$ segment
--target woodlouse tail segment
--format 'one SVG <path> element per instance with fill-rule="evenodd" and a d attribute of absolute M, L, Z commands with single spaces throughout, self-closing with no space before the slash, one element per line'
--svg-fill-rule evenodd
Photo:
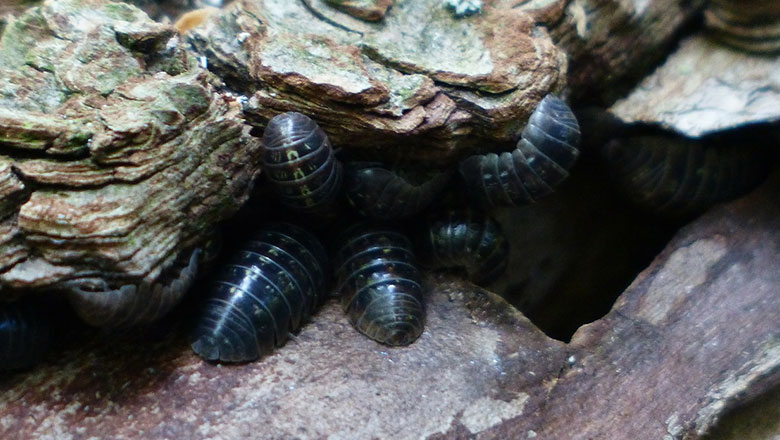
<path fill-rule="evenodd" d="M 374 162 L 349 162 L 345 168 L 345 184 L 347 200 L 361 215 L 377 220 L 391 220 L 408 218 L 420 212 L 429 206 L 437 195 L 441 193 L 450 181 L 450 173 L 444 172 L 428 172 L 413 176 L 408 175 L 414 171 L 400 172 L 380 163 Z"/>
<path fill-rule="evenodd" d="M 23 299 L 17 302 L 0 304 L 0 371 L 17 370 L 30 367 L 43 358 L 51 346 L 52 332 L 48 318 L 35 303 Z"/>
<path fill-rule="evenodd" d="M 421 253 L 425 262 L 434 268 L 460 268 L 465 270 L 470 280 L 481 285 L 489 284 L 501 275 L 506 269 L 509 253 L 509 244 L 498 222 L 483 213 L 470 210 L 449 210 L 431 219 L 424 228 L 422 236 L 419 242 Z"/>
<path fill-rule="evenodd" d="M 254 234 L 215 275 L 192 338 L 192 348 L 200 356 L 208 361 L 241 362 L 253 360 L 284 344 L 290 332 L 298 329 L 322 302 L 327 292 L 329 277 L 327 254 L 319 241 L 313 235 L 291 224 L 274 224 L 266 227 Z"/>
<path fill-rule="evenodd" d="M 282 204 L 291 209 L 301 212 L 327 216 L 335 209 L 342 184 L 342 167 L 339 161 L 335 158 L 333 150 L 326 134 L 315 122 L 303 114 L 295 112 L 289 112 L 275 116 L 270 120 L 263 135 L 263 171 Z"/>
<path fill-rule="evenodd" d="M 423 331 L 425 315 L 419 271 L 415 264 L 410 241 L 401 232 L 362 225 L 350 229 L 343 237 L 337 259 L 339 263 L 336 272 L 343 307 L 348 317 L 357 330 L 375 341 L 392 346 L 407 345 L 415 341 Z"/>
<path fill-rule="evenodd" d="M 186 260 L 166 270 L 154 282 L 143 282 L 136 284 L 127 284 L 112 288 L 103 279 L 77 280 L 67 292 L 68 300 L 80 318 L 90 325 L 109 328 L 121 328 L 148 324 L 157 320 L 166 314 L 178 304 L 193 284 L 198 272 L 198 266 L 202 251 L 199 247 L 190 252 Z"/>
<path fill-rule="evenodd" d="M 513 151 L 497 154 L 473 155 L 462 161 L 459 168 L 460 174 L 472 199 L 480 205 L 493 207 L 498 206 L 509 206 L 532 203 L 550 194 L 568 175 L 579 154 L 580 131 L 576 118 L 571 110 L 565 102 L 553 95 L 547 95 L 540 103 L 529 119 L 521 138 Z"/>

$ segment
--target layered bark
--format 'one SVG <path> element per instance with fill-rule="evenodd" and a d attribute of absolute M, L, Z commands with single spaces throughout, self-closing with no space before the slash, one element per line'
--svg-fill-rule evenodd
<path fill-rule="evenodd" d="M 215 224 L 235 212 L 247 198 L 258 171 L 259 144 L 241 118 L 241 106 L 233 96 L 216 91 L 217 79 L 197 65 L 196 59 L 182 48 L 173 28 L 150 21 L 141 11 L 125 4 L 90 1 L 49 1 L 9 21 L 0 40 L 0 103 L 0 193 L 4 194 L 0 203 L 0 285 L 6 298 L 22 290 L 80 290 L 96 291 L 155 281 L 181 254 L 190 253 L 205 240 Z"/>

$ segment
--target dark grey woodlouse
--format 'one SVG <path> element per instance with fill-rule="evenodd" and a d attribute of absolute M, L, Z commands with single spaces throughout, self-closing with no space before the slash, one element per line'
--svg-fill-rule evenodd
<path fill-rule="evenodd" d="M 722 0 L 709 0 L 704 11 L 705 26 L 709 36 L 725 44 L 740 50 L 759 54 L 774 55 L 780 54 L 780 2 L 769 0 L 750 0 L 744 1 Z"/>
<path fill-rule="evenodd" d="M 554 95 L 547 95 L 539 104 L 531 116 L 514 151 L 498 154 L 473 155 L 461 162 L 459 170 L 472 199 L 480 204 L 493 207 L 532 203 L 551 193 L 554 187 L 563 181 L 579 155 L 580 130 L 577 120 L 567 104 Z"/>
<path fill-rule="evenodd" d="M 0 304 L 0 370 L 16 370 L 30 367 L 42 358 L 50 348 L 51 342 L 51 328 L 46 316 L 36 304 L 24 300 L 14 303 L 6 303 Z"/>
<path fill-rule="evenodd" d="M 609 142 L 602 148 L 601 153 L 617 187 L 631 202 L 651 212 L 668 217 L 682 217 L 700 212 L 713 204 L 740 196 L 762 181 L 767 175 L 772 159 L 769 146 L 759 142 L 747 144 L 729 138 L 722 141 L 702 142 L 674 136 L 650 135 L 617 139 Z"/>
<path fill-rule="evenodd" d="M 429 206 L 437 195 L 445 188 L 450 179 L 450 174 L 445 172 L 424 173 L 415 180 L 412 177 L 377 162 L 347 162 L 345 166 L 345 191 L 347 199 L 363 216 L 379 220 L 391 220 L 408 218 L 420 212 Z"/>
<path fill-rule="evenodd" d="M 304 230 L 291 224 L 281 223 L 266 227 L 254 234 L 215 275 L 192 338 L 192 348 L 201 357 L 209 361 L 240 362 L 253 360 L 272 351 L 275 347 L 283 345 L 290 332 L 298 329 L 320 305 L 326 295 L 329 281 L 329 270 L 326 251 L 316 237 Z"/>
<path fill-rule="evenodd" d="M 420 253 L 423 260 L 435 268 L 461 268 L 465 270 L 469 279 L 478 284 L 488 284 L 502 274 L 508 265 L 509 245 L 499 223 L 482 212 L 471 210 L 458 210 L 452 209 L 439 214 L 428 222 L 419 241 Z"/>
<path fill-rule="evenodd" d="M 263 170 L 282 203 L 293 210 L 310 212 L 327 211 L 338 196 L 342 180 L 342 166 L 334 156 L 333 150 L 326 134 L 315 122 L 303 114 L 295 112 L 289 112 L 275 116 L 269 121 L 263 136 Z"/>
<path fill-rule="evenodd" d="M 345 234 L 337 254 L 338 267 L 335 274 L 344 309 L 351 322 L 359 331 L 375 341 L 392 346 L 408 345 L 417 339 L 423 331 L 425 314 L 419 273 L 409 239 L 400 232 L 361 225 L 349 229 Z"/>
<path fill-rule="evenodd" d="M 127 327 L 148 324 L 162 317 L 177 305 L 190 288 L 196 278 L 202 253 L 201 248 L 195 248 L 170 268 L 163 271 L 156 281 L 122 285 L 113 289 L 105 280 L 98 278 L 91 280 L 79 280 L 71 286 L 67 293 L 68 300 L 81 319 L 93 326 L 114 328 Z"/>

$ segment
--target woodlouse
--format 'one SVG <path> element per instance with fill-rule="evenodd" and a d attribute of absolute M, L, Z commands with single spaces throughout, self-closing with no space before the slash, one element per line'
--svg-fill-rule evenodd
<path fill-rule="evenodd" d="M 30 367 L 43 357 L 51 345 L 51 331 L 49 323 L 38 304 L 22 300 L 17 302 L 0 304 L 0 370 L 15 370 Z"/>
<path fill-rule="evenodd" d="M 780 3 L 773 0 L 744 0 L 740 1 L 726 0 L 710 0 L 704 11 L 705 26 L 709 30 L 708 34 L 718 40 L 730 46 L 741 50 L 760 54 L 775 55 L 780 54 Z"/>
<path fill-rule="evenodd" d="M 348 162 L 345 166 L 345 190 L 348 201 L 364 216 L 379 220 L 390 220 L 408 218 L 420 212 L 431 204 L 434 199 L 445 187 L 449 181 L 451 175 L 445 172 L 409 173 L 400 172 L 377 162 Z"/>
<path fill-rule="evenodd" d="M 576 117 L 566 103 L 554 95 L 547 95 L 539 104 L 531 116 L 514 151 L 498 154 L 473 155 L 461 162 L 459 171 L 473 200 L 481 204 L 491 206 L 501 206 L 531 203 L 551 193 L 554 187 L 564 180 L 579 154 L 578 148 L 580 133 Z"/>
<path fill-rule="evenodd" d="M 408 238 L 399 232 L 387 229 L 380 229 L 364 225 L 357 225 L 345 232 L 343 243 L 337 253 L 338 268 L 336 274 L 343 307 L 352 324 L 363 334 L 381 343 L 392 346 L 408 345 L 419 337 L 424 327 L 424 310 L 420 277 Z"/>
<path fill-rule="evenodd" d="M 291 331 L 297 330 L 322 302 L 326 295 L 329 278 L 327 255 L 320 242 L 310 233 L 292 224 L 281 223 L 268 226 L 257 232 L 216 273 L 203 309 L 192 338 L 192 348 L 202 358 L 212 361 L 236 362 L 249 361 L 271 352 L 274 347 L 283 345 Z"/>
<path fill-rule="evenodd" d="M 93 326 L 119 328 L 147 324 L 161 318 L 177 305 L 190 288 L 196 278 L 202 253 L 201 248 L 195 248 L 181 261 L 174 263 L 173 267 L 163 271 L 154 282 L 144 282 L 136 284 L 126 284 L 112 289 L 105 280 L 99 278 L 92 280 L 80 280 L 67 291 L 68 300 L 81 319 Z"/>
<path fill-rule="evenodd" d="M 472 210 L 462 210 L 450 209 L 431 219 L 426 226 L 421 240 L 419 240 L 421 255 L 434 268 L 464 268 L 469 279 L 478 284 L 486 284 L 492 282 L 506 269 L 509 252 L 509 244 L 498 222 L 481 212 Z"/>
<path fill-rule="evenodd" d="M 263 170 L 282 203 L 289 208 L 299 211 L 316 212 L 326 210 L 337 198 L 340 190 L 342 178 L 342 166 L 334 156 L 333 150 L 326 134 L 315 122 L 303 114 L 295 112 L 289 112 L 275 116 L 269 121 L 263 136 Z"/>
<path fill-rule="evenodd" d="M 685 139 L 678 136 L 649 135 L 616 139 L 607 143 L 602 149 L 601 153 L 618 188 L 630 201 L 647 210 L 668 217 L 681 217 L 700 212 L 715 203 L 737 197 L 757 185 L 767 174 L 772 160 L 769 146 L 760 143 L 744 144 L 737 139 L 727 138 L 708 142 Z"/>

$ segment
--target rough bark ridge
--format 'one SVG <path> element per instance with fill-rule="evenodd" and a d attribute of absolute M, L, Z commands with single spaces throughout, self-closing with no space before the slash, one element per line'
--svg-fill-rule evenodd
<path fill-rule="evenodd" d="M 706 0 L 572 0 L 567 2 L 563 19 L 551 26 L 551 34 L 557 45 L 569 55 L 568 86 L 575 101 L 581 98 L 608 103 L 628 92 L 631 82 L 640 78 L 661 61 L 677 38 L 682 27 L 696 17 Z"/>
<path fill-rule="evenodd" d="M 458 20 L 440 0 L 397 1 L 381 22 L 368 23 L 332 8 L 323 1 L 264 0 L 260 1 L 238 1 L 204 25 L 193 30 L 188 39 L 207 58 L 211 69 L 225 78 L 229 85 L 251 96 L 246 113 L 251 123 L 261 127 L 275 114 L 293 109 L 313 117 L 328 132 L 334 145 L 374 150 L 374 154 L 410 155 L 416 158 L 443 160 L 466 153 L 460 149 L 495 148 L 510 142 L 543 96 L 564 86 L 566 62 L 564 54 L 556 49 L 544 29 L 535 25 L 531 17 L 518 9 L 486 7 L 482 14 Z"/>
<path fill-rule="evenodd" d="M 259 145 L 242 123 L 240 106 L 231 96 L 214 92 L 215 77 L 196 65 L 195 59 L 180 48 L 174 28 L 153 22 L 139 10 L 126 4 L 81 0 L 47 2 L 8 22 L 0 39 L 0 207 L 0 283 L 7 298 L 7 288 L 78 288 L 86 290 L 152 281 L 183 252 L 199 244 L 217 221 L 235 212 L 246 199 L 256 174 Z"/>
<path fill-rule="evenodd" d="M 478 438 L 618 439 L 697 438 L 712 428 L 728 410 L 780 385 L 780 274 L 776 271 L 780 255 L 780 206 L 775 195 L 780 188 L 779 173 L 759 193 L 714 210 L 681 231 L 650 267 L 641 274 L 607 316 L 579 330 L 569 345 L 548 338 L 513 308 L 494 295 L 444 277 L 428 280 L 428 323 L 419 340 L 406 348 L 387 349 L 363 337 L 351 327 L 335 302 L 329 303 L 295 339 L 264 360 L 246 365 L 217 367 L 198 360 L 180 336 L 171 335 L 151 346 L 140 343 L 83 345 L 63 353 L 29 373 L 8 380 L 0 397 L 1 435 L 48 438 L 75 432 L 75 437 L 145 438 L 338 437 L 361 438 L 462 437 L 478 434 Z"/>

